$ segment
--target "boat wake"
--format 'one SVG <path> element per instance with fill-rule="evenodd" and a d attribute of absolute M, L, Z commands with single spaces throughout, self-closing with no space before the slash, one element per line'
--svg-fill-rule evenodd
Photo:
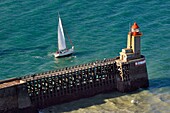
<path fill-rule="evenodd" d="M 39 56 L 32 56 L 33 58 L 40 59 L 45 59 L 43 57 Z"/>
<path fill-rule="evenodd" d="M 49 57 L 53 57 L 55 53 L 53 52 L 49 52 L 47 56 Z"/>

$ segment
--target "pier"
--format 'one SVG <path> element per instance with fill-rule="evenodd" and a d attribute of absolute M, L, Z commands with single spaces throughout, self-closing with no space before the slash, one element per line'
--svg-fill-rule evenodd
<path fill-rule="evenodd" d="M 143 36 L 139 31 L 139 26 L 135 23 L 132 27 L 130 32 L 128 33 L 127 48 L 122 49 L 122 52 L 120 52 L 120 56 L 115 58 L 102 60 L 75 66 L 62 68 L 63 69 L 49 71 L 41 73 L 29 75 L 17 78 L 14 78 L 6 80 L 0 81 L 0 112 L 5 113 L 21 112 L 22 113 L 37 113 L 39 109 L 42 109 L 52 105 L 59 104 L 75 100 L 82 98 L 87 98 L 95 95 L 100 93 L 104 93 L 108 92 L 113 91 L 127 92 L 134 91 L 140 88 L 147 88 L 149 85 L 145 56 L 141 55 L 140 48 L 140 36 Z"/>

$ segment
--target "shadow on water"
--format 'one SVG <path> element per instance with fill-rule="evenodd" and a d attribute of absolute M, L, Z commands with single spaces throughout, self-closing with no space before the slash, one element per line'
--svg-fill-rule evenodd
<path fill-rule="evenodd" d="M 149 89 L 156 89 L 166 87 L 170 87 L 170 78 L 153 78 L 155 79 L 150 79 L 149 81 L 150 85 Z"/>
<path fill-rule="evenodd" d="M 66 103 L 59 105 L 52 106 L 43 110 L 43 113 L 53 113 L 55 110 L 55 113 L 68 112 L 69 112 L 83 108 L 85 108 L 95 105 L 100 105 L 106 103 L 106 99 L 110 99 L 123 96 L 125 95 L 129 95 L 139 93 L 144 90 L 157 89 L 165 87 L 170 87 L 170 78 L 158 78 L 154 79 L 150 79 L 149 81 L 150 83 L 150 87 L 147 89 L 139 89 L 139 90 L 128 93 L 123 93 L 116 91 L 111 92 L 107 93 L 99 94 L 95 96 L 91 97 L 78 100 L 67 103 Z"/>

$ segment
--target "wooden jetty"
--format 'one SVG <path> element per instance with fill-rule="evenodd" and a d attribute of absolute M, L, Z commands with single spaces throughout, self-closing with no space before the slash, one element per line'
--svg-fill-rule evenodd
<path fill-rule="evenodd" d="M 136 90 L 140 88 L 148 88 L 149 84 L 146 66 L 146 62 L 145 57 L 141 55 L 140 48 L 140 36 L 142 36 L 142 32 L 140 34 L 138 25 L 135 22 L 128 34 L 127 48 L 122 49 L 122 52 L 120 52 L 120 56 L 112 59 L 106 59 L 101 61 L 97 61 L 85 64 L 69 67 L 63 68 L 58 70 L 54 70 L 42 73 L 24 76 L 19 78 L 13 78 L 6 80 L 0 81 L 0 113 L 37 113 L 39 109 L 45 108 L 52 105 L 58 104 L 75 100 L 82 98 L 87 98 L 96 94 L 103 93 L 116 90 L 122 92 L 128 92 Z"/>

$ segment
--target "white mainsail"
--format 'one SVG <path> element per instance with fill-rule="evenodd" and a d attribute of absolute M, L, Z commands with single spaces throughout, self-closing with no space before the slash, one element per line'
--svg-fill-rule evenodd
<path fill-rule="evenodd" d="M 59 16 L 58 30 L 58 50 L 60 51 L 66 49 L 65 37 L 64 34 L 62 24 L 60 17 Z"/>
<path fill-rule="evenodd" d="M 72 54 L 74 51 L 74 45 L 73 45 L 71 40 L 68 35 L 67 33 L 67 37 L 68 37 L 70 42 L 72 46 L 72 48 L 68 49 L 66 49 L 66 45 L 64 33 L 62 23 L 60 16 L 59 16 L 58 31 L 58 49 L 56 53 L 54 53 L 54 55 L 56 58 L 61 57 L 67 56 Z"/>

